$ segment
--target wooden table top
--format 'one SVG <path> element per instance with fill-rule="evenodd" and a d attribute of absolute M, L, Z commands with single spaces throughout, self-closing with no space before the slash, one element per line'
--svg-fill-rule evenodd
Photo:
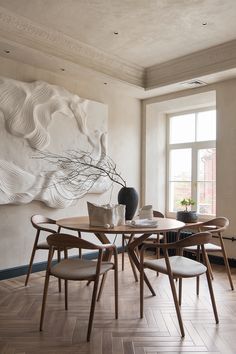
<path fill-rule="evenodd" d="M 57 225 L 67 229 L 84 232 L 98 233 L 117 234 L 121 234 L 125 233 L 132 234 L 153 234 L 161 232 L 165 232 L 173 230 L 178 230 L 184 227 L 185 223 L 178 221 L 174 219 L 164 218 L 153 218 L 158 221 L 157 226 L 153 227 L 133 227 L 126 225 L 115 226 L 114 228 L 110 228 L 90 226 L 89 219 L 86 215 L 82 217 L 75 217 L 65 218 L 57 220 Z"/>

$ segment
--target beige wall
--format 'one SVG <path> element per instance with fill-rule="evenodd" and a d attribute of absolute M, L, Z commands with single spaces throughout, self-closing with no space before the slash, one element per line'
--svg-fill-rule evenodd
<path fill-rule="evenodd" d="M 227 216 L 230 220 L 230 224 L 229 235 L 236 236 L 236 80 L 231 80 L 217 85 L 216 93 L 217 121 L 217 142 L 216 146 L 217 150 L 217 162 L 216 160 L 217 168 L 217 183 L 216 187 L 217 195 L 217 214 Z M 234 254 L 234 258 L 236 258 L 236 252 Z M 236 244 L 234 249 L 236 250 Z"/>
<path fill-rule="evenodd" d="M 230 221 L 230 226 L 225 234 L 225 236 L 236 236 L 236 219 L 235 212 L 236 190 L 236 92 L 236 80 L 229 80 L 224 82 L 198 89 L 191 90 L 154 98 L 143 101 L 143 126 L 149 129 L 143 131 L 143 136 L 142 141 L 146 142 L 142 148 L 142 158 L 144 170 L 142 178 L 142 203 L 148 202 L 152 199 L 154 206 L 161 206 L 165 209 L 164 203 L 165 199 L 165 188 L 160 189 L 160 183 L 155 174 L 149 172 L 155 167 L 149 168 L 153 162 L 149 152 L 157 146 L 157 139 L 150 139 L 150 135 L 149 130 L 158 130 L 158 125 L 157 120 L 163 120 L 163 114 L 183 109 L 191 109 L 208 105 L 216 104 L 217 116 L 217 164 L 216 168 L 217 180 L 216 194 L 217 216 L 226 216 Z M 236 259 L 236 242 L 229 241 L 225 241 L 229 257 Z M 152 191 L 150 187 L 159 193 L 152 196 Z M 158 170 L 158 162 L 154 161 L 156 168 L 156 173 Z M 163 148 L 163 141 L 160 146 Z M 163 159 L 163 149 L 161 158 Z M 161 129 L 163 129 L 163 122 Z"/>
<path fill-rule="evenodd" d="M 125 94 L 108 85 L 104 85 L 102 81 L 85 80 L 84 78 L 79 81 L 67 76 L 66 72 L 59 73 L 58 75 L 50 72 L 17 62 L 0 58 L 0 75 L 23 81 L 30 81 L 41 80 L 61 86 L 82 97 L 108 104 L 108 149 L 109 155 L 113 158 L 120 170 L 122 175 L 127 180 L 127 185 L 135 187 L 140 193 L 140 162 L 141 112 L 141 106 L 140 101 Z M 25 205 L 18 206 L 14 205 L 0 205 L 0 270 L 19 266 L 27 264 L 29 260 L 34 234 L 30 222 L 30 216 L 36 213 L 43 214 L 53 218 L 57 218 L 69 216 L 83 215 L 87 213 L 86 200 L 98 203 L 105 203 L 109 202 L 111 193 L 108 192 L 101 195 L 88 195 L 77 202 L 76 206 L 65 209 L 54 209 L 46 207 L 43 203 L 35 202 Z M 116 202 L 119 187 L 115 186 L 112 195 L 112 201 Z M 46 260 L 45 252 L 38 254 L 36 261 Z"/>

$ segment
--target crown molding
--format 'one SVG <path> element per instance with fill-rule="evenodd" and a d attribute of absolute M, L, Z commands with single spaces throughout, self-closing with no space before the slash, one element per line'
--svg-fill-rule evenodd
<path fill-rule="evenodd" d="M 236 40 L 228 42 L 203 50 L 163 63 L 155 65 L 146 69 L 145 86 L 146 90 L 181 82 L 195 78 L 220 72 L 236 67 Z"/>
<path fill-rule="evenodd" d="M 125 61 L 117 57 L 104 52 L 61 33 L 39 25 L 21 16 L 19 16 L 1 7 L 0 8 L 0 25 L 1 37 L 43 52 L 47 54 L 55 56 L 87 68 L 100 72 L 104 74 L 139 87 L 144 87 L 144 79 L 145 69 L 139 66 Z"/>
<path fill-rule="evenodd" d="M 43 63 L 51 63 L 53 57 L 57 62 L 62 61 L 77 70 L 91 71 L 96 72 L 127 84 L 131 85 L 135 88 L 149 90 L 165 87 L 193 79 L 216 74 L 236 67 L 236 40 L 228 42 L 156 65 L 146 68 L 128 62 L 118 57 L 97 49 L 63 34 L 45 27 L 37 24 L 0 6 L 0 31 L 2 39 L 10 43 L 40 52 L 40 57 L 44 56 Z"/>

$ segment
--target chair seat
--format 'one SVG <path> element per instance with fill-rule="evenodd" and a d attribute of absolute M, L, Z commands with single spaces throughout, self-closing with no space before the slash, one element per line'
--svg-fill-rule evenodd
<path fill-rule="evenodd" d="M 171 256 L 173 257 L 169 257 L 169 259 L 171 267 L 173 274 L 174 277 L 179 277 L 183 278 L 194 277 L 202 274 L 206 272 L 207 268 L 202 264 L 196 261 L 188 259 L 188 258 L 180 256 Z M 166 263 L 164 258 L 160 259 L 145 261 L 144 263 L 144 267 L 147 267 L 153 270 L 161 273 L 168 274 L 166 266 Z"/>
<path fill-rule="evenodd" d="M 149 236 L 145 241 L 145 242 L 150 240 L 153 241 L 157 240 L 157 235 L 155 234 L 153 234 Z M 129 239 L 131 236 L 132 235 L 126 234 L 124 236 L 125 239 Z M 163 239 L 164 237 L 164 235 L 163 234 L 159 234 L 159 240 Z M 134 235 L 134 239 L 136 239 L 140 237 L 140 235 Z"/>
<path fill-rule="evenodd" d="M 94 278 L 96 274 L 96 269 L 97 263 L 96 261 L 81 259 L 64 259 L 58 264 L 57 264 L 51 268 L 51 274 L 55 276 L 55 277 L 62 278 L 68 280 L 86 280 Z M 103 274 L 109 270 L 113 269 L 114 266 L 113 263 L 107 262 L 103 262 L 101 266 L 101 269 L 100 274 Z"/>
<path fill-rule="evenodd" d="M 205 250 L 208 252 L 220 252 L 222 251 L 221 247 L 215 244 L 211 243 L 207 243 L 206 245 L 205 243 Z M 185 247 L 184 250 L 187 251 L 197 252 L 197 246 L 188 246 L 190 247 Z"/>
<path fill-rule="evenodd" d="M 47 242 L 46 241 L 44 242 L 38 243 L 37 248 L 38 249 L 49 249 L 49 246 Z"/>

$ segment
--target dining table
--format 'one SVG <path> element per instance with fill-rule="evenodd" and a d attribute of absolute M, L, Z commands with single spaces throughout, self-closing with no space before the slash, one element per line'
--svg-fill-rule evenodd
<path fill-rule="evenodd" d="M 178 235 L 178 233 L 187 225 L 180 221 L 174 219 L 166 218 L 153 218 L 156 222 L 156 226 L 137 226 L 130 223 L 109 228 L 100 226 L 91 226 L 89 220 L 89 216 L 80 216 L 76 217 L 70 217 L 57 220 L 57 225 L 63 228 L 75 231 L 79 233 L 91 233 L 95 235 L 101 243 L 106 244 L 111 243 L 108 236 L 113 234 L 118 235 L 128 234 L 132 236 L 136 234 L 136 238 L 131 238 L 132 241 L 128 243 L 128 254 L 135 266 L 139 272 L 140 267 L 140 263 L 137 255 L 135 249 L 141 245 L 148 237 L 154 234 L 158 235 L 164 233 L 171 231 L 176 231 Z M 146 275 L 144 279 L 153 296 L 155 292 L 150 283 Z M 111 255 L 108 251 L 104 255 L 104 261 L 110 260 Z M 137 235 L 141 235 L 138 238 Z"/>

